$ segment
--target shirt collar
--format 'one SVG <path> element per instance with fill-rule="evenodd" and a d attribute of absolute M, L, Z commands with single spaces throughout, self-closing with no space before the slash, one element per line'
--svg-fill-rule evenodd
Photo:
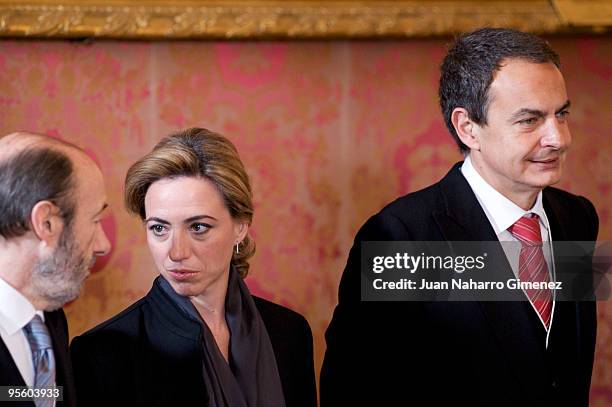
<path fill-rule="evenodd" d="M 463 174 L 477 197 L 479 202 L 490 216 L 490 220 L 494 229 L 496 234 L 498 235 L 506 230 L 527 213 L 533 213 L 538 215 L 541 221 L 540 223 L 548 230 L 548 224 L 542 201 L 542 190 L 538 194 L 534 205 L 530 210 L 525 211 L 494 188 L 478 173 L 471 162 L 470 156 L 467 155 L 461 168 Z"/>
<path fill-rule="evenodd" d="M 31 321 L 35 314 L 39 314 L 42 318 L 42 312 L 36 310 L 32 304 L 23 295 L 0 277 L 0 324 L 9 335 L 13 335 L 27 325 Z"/>

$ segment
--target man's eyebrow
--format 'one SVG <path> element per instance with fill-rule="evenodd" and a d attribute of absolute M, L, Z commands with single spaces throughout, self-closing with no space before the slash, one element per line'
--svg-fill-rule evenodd
<path fill-rule="evenodd" d="M 510 122 L 513 122 L 519 118 L 523 116 L 529 115 L 539 117 L 545 117 L 546 113 L 540 110 L 526 108 L 522 108 L 513 114 L 510 118 Z M 569 108 L 571 103 L 568 99 L 562 107 L 555 111 L 555 114 L 558 114 L 563 111 Z"/>
<path fill-rule="evenodd" d="M 567 109 L 571 106 L 571 104 L 570 100 L 567 100 L 563 106 L 554 113 L 557 114 Z"/>
<path fill-rule="evenodd" d="M 513 122 L 517 119 L 523 116 L 529 115 L 539 117 L 544 117 L 545 113 L 540 110 L 535 109 L 523 108 L 516 112 L 510 117 L 510 121 Z"/>
<path fill-rule="evenodd" d="M 108 203 L 104 203 L 102 207 L 99 211 L 95 213 L 94 217 L 96 217 L 100 215 L 104 210 L 108 208 Z"/>

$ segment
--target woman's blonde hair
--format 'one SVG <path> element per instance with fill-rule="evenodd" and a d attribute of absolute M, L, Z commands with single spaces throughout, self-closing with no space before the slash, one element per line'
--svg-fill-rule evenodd
<path fill-rule="evenodd" d="M 211 181 L 222 195 L 231 216 L 234 220 L 244 221 L 250 226 L 253 216 L 252 191 L 247 173 L 234 145 L 224 136 L 202 128 L 192 128 L 167 136 L 157 144 L 154 149 L 131 166 L 126 175 L 124 200 L 127 210 L 145 220 L 145 196 L 151 184 L 161 179 L 184 176 L 195 177 L 202 177 Z M 251 237 L 247 234 L 239 246 L 239 253 L 233 252 L 232 263 L 242 278 L 248 274 L 249 266 L 248 260 L 255 252 L 255 244 Z"/>

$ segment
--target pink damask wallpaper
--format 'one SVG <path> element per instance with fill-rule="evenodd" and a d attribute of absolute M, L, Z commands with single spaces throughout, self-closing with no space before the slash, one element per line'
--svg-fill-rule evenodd
<path fill-rule="evenodd" d="M 316 368 L 320 368 L 325 348 L 323 335 L 336 302 L 338 283 L 354 234 L 365 219 L 395 197 L 437 181 L 460 156 L 445 129 L 437 105 L 438 66 L 444 54 L 447 39 L 371 42 L 158 42 L 96 42 L 88 44 L 66 42 L 0 41 L 0 135 L 17 130 L 44 132 L 79 144 L 99 163 L 106 178 L 110 212 L 104 223 L 114 247 L 112 253 L 98 262 L 80 298 L 67 307 L 72 337 L 112 316 L 145 294 L 156 274 L 145 244 L 145 233 L 139 221 L 127 215 L 122 206 L 123 181 L 127 168 L 165 135 L 177 129 L 199 125 L 223 133 L 236 143 L 254 183 L 256 211 L 252 232 L 259 246 L 247 282 L 253 292 L 305 314 L 314 332 Z M 609 141 L 612 67 L 612 43 L 608 37 L 567 37 L 550 39 L 561 55 L 572 106 L 571 121 L 574 143 L 562 187 L 591 198 L 600 215 L 600 239 L 612 239 L 612 221 L 610 217 L 612 145 Z M 612 405 L 612 302 L 600 302 L 597 350 L 592 390 L 592 406 Z"/>

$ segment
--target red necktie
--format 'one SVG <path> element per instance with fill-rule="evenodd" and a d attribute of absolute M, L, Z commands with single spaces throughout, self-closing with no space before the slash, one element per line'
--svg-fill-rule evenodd
<path fill-rule="evenodd" d="M 542 242 L 538 215 L 534 214 L 527 214 L 521 218 L 508 229 L 515 238 L 521 242 L 521 248 L 519 262 L 519 271 L 518 276 L 521 281 L 526 282 L 537 282 L 550 283 L 549 273 L 542 249 Z M 552 312 L 552 290 L 545 288 L 543 289 L 525 289 L 526 294 L 537 311 L 548 330 Z"/>

